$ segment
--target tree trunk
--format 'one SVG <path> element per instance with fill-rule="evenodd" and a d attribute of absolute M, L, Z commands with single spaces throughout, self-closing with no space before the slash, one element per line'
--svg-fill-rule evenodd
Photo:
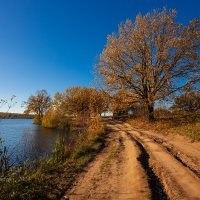
<path fill-rule="evenodd" d="M 154 104 L 152 103 L 153 104 L 148 104 L 147 106 L 148 118 L 149 122 L 155 122 L 154 113 Z"/>

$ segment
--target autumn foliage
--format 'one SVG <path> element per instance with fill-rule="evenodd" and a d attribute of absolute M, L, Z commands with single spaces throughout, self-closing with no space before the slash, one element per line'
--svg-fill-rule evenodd
<path fill-rule="evenodd" d="M 200 74 L 199 57 L 198 55 L 200 43 L 200 33 L 199 20 L 197 19 L 191 20 L 188 25 L 185 26 L 176 22 L 176 10 L 168 10 L 164 8 L 161 12 L 156 10 L 143 16 L 141 14 L 137 15 L 134 23 L 132 20 L 127 20 L 126 23 L 122 23 L 119 27 L 118 33 L 114 33 L 108 36 L 107 40 L 107 44 L 104 50 L 102 51 L 99 62 L 96 66 L 97 73 L 99 78 L 103 83 L 105 89 L 112 93 L 117 93 L 120 91 L 126 91 L 126 99 L 131 97 L 133 102 L 139 102 L 145 105 L 148 115 L 149 120 L 154 120 L 154 106 L 156 101 L 168 98 L 173 94 L 183 89 L 187 89 L 193 87 L 200 79 Z"/>
<path fill-rule="evenodd" d="M 108 101 L 103 92 L 93 88 L 89 88 L 83 87 L 84 88 L 76 87 L 71 87 L 73 88 L 69 88 L 63 93 L 56 93 L 51 107 L 43 118 L 42 123 L 43 126 L 51 128 L 60 128 L 62 129 L 69 126 L 69 124 L 75 123 L 80 125 L 81 126 L 88 125 L 88 123 L 90 123 L 91 118 L 95 118 L 96 116 L 100 116 L 100 115 L 108 106 Z"/>
<path fill-rule="evenodd" d="M 41 124 L 42 120 L 42 119 L 44 115 L 50 107 L 51 105 L 51 99 L 46 90 L 39 90 L 41 91 L 37 91 L 35 96 L 33 95 L 31 95 L 26 103 L 26 107 L 25 114 L 27 114 L 31 113 L 35 114 L 34 121 L 34 123 L 39 124 Z"/>

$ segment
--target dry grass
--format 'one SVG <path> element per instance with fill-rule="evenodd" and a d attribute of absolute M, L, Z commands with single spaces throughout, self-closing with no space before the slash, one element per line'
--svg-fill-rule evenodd
<path fill-rule="evenodd" d="M 175 133 L 177 134 L 189 136 L 191 138 L 196 141 L 200 141 L 200 122 L 195 122 L 197 123 L 184 124 L 180 126 L 168 128 L 170 129 L 168 131 L 171 133 Z"/>
<path fill-rule="evenodd" d="M 200 122 L 199 120 L 197 121 L 186 120 L 182 118 L 166 119 L 158 120 L 154 123 L 149 123 L 146 119 L 142 118 L 138 118 L 140 119 L 132 119 L 128 120 L 128 124 L 129 123 L 133 126 L 139 128 L 139 129 L 152 130 L 156 132 L 162 133 L 175 134 L 184 135 L 190 138 L 195 141 L 200 141 Z"/>

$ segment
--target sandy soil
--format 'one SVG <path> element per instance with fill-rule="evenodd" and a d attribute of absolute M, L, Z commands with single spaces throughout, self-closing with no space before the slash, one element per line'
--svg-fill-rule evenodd
<path fill-rule="evenodd" d="M 79 177 L 71 189 L 64 195 L 62 199 L 78 200 L 109 199 L 113 200 L 122 199 L 142 200 L 155 199 L 188 199 L 195 200 L 200 199 L 200 180 L 198 172 L 199 172 L 199 143 L 192 143 L 187 140 L 183 140 L 182 143 L 180 138 L 176 141 L 175 137 L 172 139 L 135 129 L 126 123 L 116 122 L 110 122 L 107 126 L 109 133 L 107 140 L 107 145 L 104 149 L 96 158 L 85 170 Z"/>
<path fill-rule="evenodd" d="M 139 129 L 134 129 L 139 132 L 142 136 L 143 135 L 147 136 L 153 140 L 157 143 L 161 144 L 163 147 L 177 158 L 184 165 L 188 167 L 192 171 L 200 178 L 200 142 L 194 142 L 189 138 L 188 137 L 174 134 L 165 134 L 155 133 L 150 131 L 146 131 Z"/>

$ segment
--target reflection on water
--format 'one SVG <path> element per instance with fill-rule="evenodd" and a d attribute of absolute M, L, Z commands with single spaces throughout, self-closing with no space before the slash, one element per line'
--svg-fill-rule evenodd
<path fill-rule="evenodd" d="M 20 163 L 25 161 L 26 160 L 33 160 L 41 156 L 47 156 L 51 155 L 53 149 L 56 141 L 59 136 L 69 138 L 70 133 L 64 133 L 66 132 L 50 129 L 44 128 L 40 126 L 32 124 L 32 120 L 30 119 L 1 119 L 0 122 L 0 136 L 3 140 L 4 142 L 4 146 L 8 147 L 8 151 L 10 156 L 11 163 L 15 162 Z"/>

